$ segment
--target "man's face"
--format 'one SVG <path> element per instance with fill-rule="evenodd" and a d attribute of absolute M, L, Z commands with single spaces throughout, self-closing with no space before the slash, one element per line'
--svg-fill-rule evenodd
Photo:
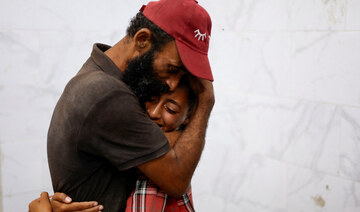
<path fill-rule="evenodd" d="M 181 78 L 181 77 L 187 73 L 187 71 L 185 67 L 182 62 L 176 46 L 175 41 L 171 41 L 164 45 L 162 49 L 160 51 L 156 52 L 155 53 L 154 57 L 153 68 L 156 74 L 160 80 L 168 85 L 170 89 L 170 91 L 174 91 L 174 90 L 178 85 Z"/>
<path fill-rule="evenodd" d="M 124 81 L 132 90 L 139 99 L 140 104 L 144 107 L 144 102 L 149 101 L 150 98 L 161 93 L 165 93 L 169 91 L 173 91 L 178 85 L 181 77 L 187 72 L 182 63 L 175 44 L 175 41 L 171 41 L 163 46 L 161 50 L 156 52 L 152 49 L 140 56 L 132 59 L 129 61 L 124 74 Z"/>

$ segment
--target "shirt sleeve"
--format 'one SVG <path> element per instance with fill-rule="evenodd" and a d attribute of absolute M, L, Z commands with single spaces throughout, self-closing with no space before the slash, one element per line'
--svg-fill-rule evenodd
<path fill-rule="evenodd" d="M 119 89 L 110 92 L 93 105 L 85 118 L 79 133 L 77 141 L 77 150 L 88 153 L 107 159 L 121 171 L 134 167 L 146 162 L 157 158 L 167 153 L 170 149 L 169 143 L 160 128 L 152 121 L 148 117 L 141 108 L 135 95 L 125 89 Z"/>

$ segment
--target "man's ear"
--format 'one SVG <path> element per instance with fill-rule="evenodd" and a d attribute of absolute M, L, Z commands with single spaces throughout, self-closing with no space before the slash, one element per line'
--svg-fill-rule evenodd
<path fill-rule="evenodd" d="M 152 45 L 151 40 L 152 36 L 152 32 L 150 30 L 146 28 L 141 28 L 143 29 L 138 30 L 134 36 L 133 39 L 135 43 L 135 48 L 137 52 L 141 55 L 149 50 L 151 50 L 150 49 Z"/>

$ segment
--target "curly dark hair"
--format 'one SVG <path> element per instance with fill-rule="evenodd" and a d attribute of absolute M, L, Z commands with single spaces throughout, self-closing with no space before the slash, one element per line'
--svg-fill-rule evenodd
<path fill-rule="evenodd" d="M 198 98 L 194 91 L 192 89 L 190 85 L 187 77 L 182 77 L 182 78 L 179 83 L 179 86 L 184 86 L 187 88 L 188 96 L 188 101 L 189 107 L 187 113 L 188 111 L 188 117 L 186 118 L 190 118 L 193 114 L 194 111 L 197 106 L 198 102 Z M 184 131 L 186 127 L 186 123 L 185 125 L 184 123 L 180 125 L 177 130 Z"/>
<path fill-rule="evenodd" d="M 144 16 L 142 12 L 138 12 L 135 17 L 132 18 L 126 32 L 130 37 L 133 37 L 136 33 L 138 31 L 143 28 L 145 28 L 149 29 L 152 33 L 152 37 L 151 41 L 153 46 L 152 48 L 156 51 L 159 51 L 163 46 L 165 44 L 173 40 L 174 40 L 174 38 L 161 29 Z"/>

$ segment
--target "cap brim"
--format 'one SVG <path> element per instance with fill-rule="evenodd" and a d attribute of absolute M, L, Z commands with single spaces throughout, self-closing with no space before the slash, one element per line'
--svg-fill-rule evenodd
<path fill-rule="evenodd" d="M 176 40 L 176 44 L 182 61 L 184 65 L 190 73 L 197 77 L 208 80 L 213 81 L 213 77 L 209 61 L 207 54 L 203 54 L 196 51 L 195 51 L 180 41 Z"/>

